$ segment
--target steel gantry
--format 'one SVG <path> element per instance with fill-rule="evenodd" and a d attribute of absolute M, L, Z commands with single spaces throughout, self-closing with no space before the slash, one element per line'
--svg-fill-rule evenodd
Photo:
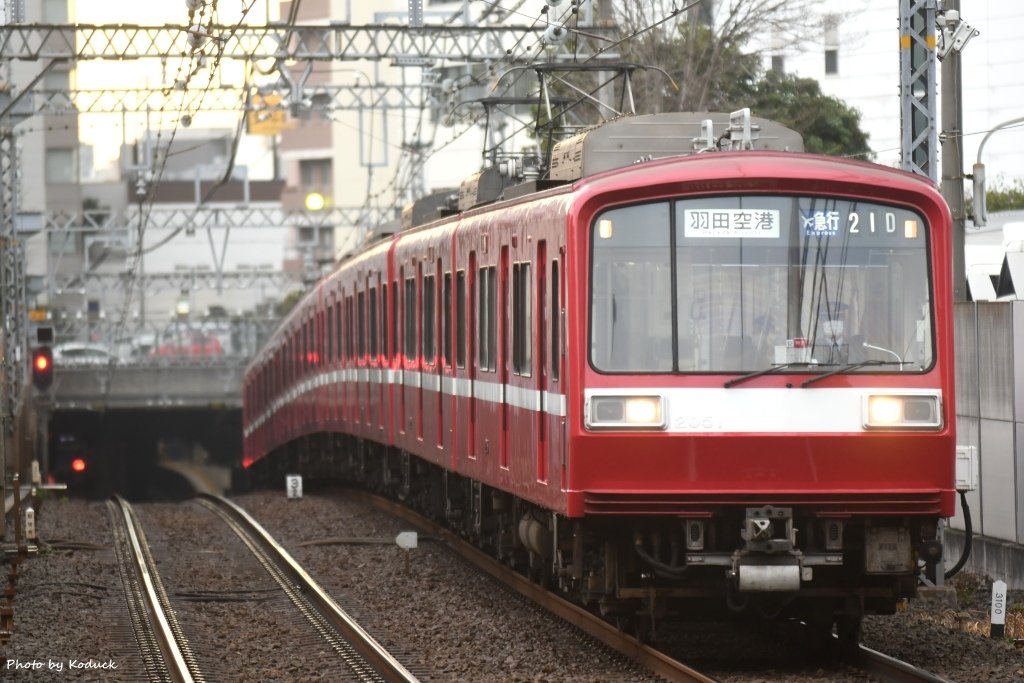
<path fill-rule="evenodd" d="M 74 90 L 70 91 L 40 89 L 33 91 L 37 113 L 52 115 L 136 112 L 149 110 L 194 111 L 221 112 L 259 111 L 270 112 L 287 110 L 290 103 L 283 101 L 277 104 L 255 104 L 247 101 L 245 88 L 238 86 L 215 86 L 208 89 L 172 90 L 119 88 Z M 323 84 L 315 86 L 315 92 L 325 110 L 418 109 L 427 95 L 439 86 L 432 84 L 413 85 L 382 84 L 368 85 L 359 83 L 348 85 Z M 287 91 L 287 84 L 283 82 L 272 90 Z"/>
<path fill-rule="evenodd" d="M 107 25 L 80 24 L 40 25 L 9 25 L 0 26 L 0 58 L 23 60 L 57 59 L 122 61 L 160 56 L 187 56 L 205 49 L 214 49 L 223 58 L 245 60 L 286 60 L 313 61 L 415 59 L 419 65 L 432 61 L 481 62 L 506 60 L 515 53 L 543 47 L 542 30 L 527 25 L 469 26 L 426 26 L 415 28 L 397 25 L 261 26 L 211 25 L 200 29 L 179 25 L 146 26 L 129 24 Z M 598 52 L 606 43 L 595 35 L 601 30 L 590 29 L 576 35 L 575 53 L 583 59 Z"/>
<path fill-rule="evenodd" d="M 0 494 L 3 490 L 4 461 L 24 384 L 27 331 L 24 247 L 18 229 L 18 176 L 13 126 L 25 118 L 14 119 L 11 110 L 16 102 L 32 103 L 35 114 L 59 114 L 163 110 L 170 106 L 179 111 L 215 110 L 270 110 L 277 108 L 372 109 L 422 109 L 433 84 L 401 85 L 308 86 L 288 80 L 285 65 L 318 61 L 391 60 L 397 66 L 430 67 L 440 62 L 510 63 L 570 56 L 584 60 L 594 56 L 616 60 L 617 54 L 601 54 L 603 35 L 615 29 L 590 26 L 571 41 L 555 46 L 544 39 L 543 26 L 489 25 L 375 25 L 355 26 L 340 23 L 313 26 L 282 24 L 260 26 L 201 24 L 148 26 L 137 24 L 24 24 L 20 1 L 2 0 L 6 25 L 0 25 L 0 319 L 3 325 L 2 392 L 0 410 L 4 439 L 0 457 Z M 187 79 L 153 90 L 116 89 L 68 93 L 38 90 L 28 93 L 56 61 L 108 60 L 119 61 L 177 57 L 192 59 L 211 58 L 271 63 L 281 79 L 274 89 L 287 95 L 271 107 L 252 105 L 253 87 L 190 87 Z M 320 228 L 347 222 L 356 226 L 368 220 L 371 209 L 334 209 L 321 212 L 291 212 L 256 209 L 228 211 L 200 207 L 193 210 L 149 211 L 149 224 L 170 229 L 227 228 L 242 221 Z M 100 211 L 80 214 L 44 214 L 35 229 L 66 231 L 109 230 L 113 236 L 128 230 L 132 217 L 121 221 Z M 22 93 L 13 93 L 9 68 L 13 61 L 48 61 Z M 250 280 L 266 281 L 267 273 L 240 274 L 234 284 L 244 286 Z M 163 280 L 174 286 L 179 274 L 147 274 L 146 281 Z M 95 275 L 111 287 L 121 276 Z M 226 274 L 209 274 L 220 286 Z M 543 54 L 550 47 L 560 54 Z"/>

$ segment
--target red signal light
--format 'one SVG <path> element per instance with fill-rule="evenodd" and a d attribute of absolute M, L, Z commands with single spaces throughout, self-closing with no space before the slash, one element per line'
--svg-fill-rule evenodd
<path fill-rule="evenodd" d="M 83 473 L 86 469 L 86 463 L 85 459 L 81 458 L 74 458 L 71 463 L 71 468 L 74 472 L 79 473 Z"/>
<path fill-rule="evenodd" d="M 47 346 L 44 346 L 33 349 L 31 359 L 31 371 L 33 383 L 37 390 L 42 391 L 48 390 L 52 384 L 53 380 L 53 359 L 52 350 Z"/>

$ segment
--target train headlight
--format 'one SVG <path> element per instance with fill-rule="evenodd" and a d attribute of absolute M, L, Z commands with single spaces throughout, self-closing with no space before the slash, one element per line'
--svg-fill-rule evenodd
<path fill-rule="evenodd" d="M 868 395 L 865 400 L 863 425 L 867 428 L 897 428 L 936 429 L 942 427 L 942 418 L 940 408 L 940 400 L 938 394 L 911 394 L 907 395 L 888 394 L 884 395 Z"/>
<path fill-rule="evenodd" d="M 591 395 L 588 399 L 586 414 L 586 426 L 590 428 L 665 429 L 664 397 L 657 396 Z"/>

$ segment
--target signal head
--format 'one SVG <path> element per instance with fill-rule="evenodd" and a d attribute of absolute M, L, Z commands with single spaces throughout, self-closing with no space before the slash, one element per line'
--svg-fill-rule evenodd
<path fill-rule="evenodd" d="M 53 357 L 51 348 L 47 346 L 34 348 L 31 355 L 31 369 L 33 385 L 40 391 L 47 391 L 52 384 L 53 378 Z"/>

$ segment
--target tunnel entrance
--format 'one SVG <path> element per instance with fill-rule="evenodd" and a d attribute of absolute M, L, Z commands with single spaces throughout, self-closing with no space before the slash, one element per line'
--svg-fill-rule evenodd
<path fill-rule="evenodd" d="M 229 487 L 231 469 L 241 461 L 241 409 L 170 409 L 162 408 L 158 410 L 123 409 L 98 412 L 85 410 L 59 410 L 50 415 L 48 422 L 48 459 L 43 469 L 52 481 L 67 483 L 69 494 L 78 497 L 105 498 L 116 493 L 134 501 L 179 500 L 200 489 L 224 492 Z"/>

